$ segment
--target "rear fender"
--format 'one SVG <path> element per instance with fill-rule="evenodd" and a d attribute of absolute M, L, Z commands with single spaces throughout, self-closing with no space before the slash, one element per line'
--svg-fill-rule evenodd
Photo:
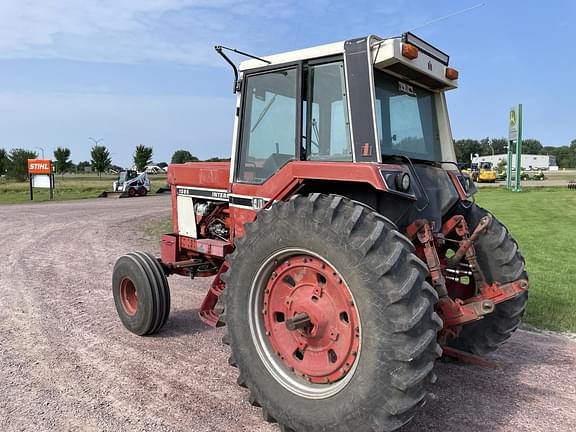
<path fill-rule="evenodd" d="M 415 198 L 407 194 L 403 194 L 393 189 L 394 185 L 386 184 L 386 173 L 400 173 L 409 172 L 405 165 L 395 164 L 328 162 L 294 161 L 285 165 L 263 184 L 234 183 L 231 188 L 230 199 L 231 214 L 234 221 L 234 236 L 242 236 L 244 232 L 244 224 L 254 221 L 257 211 L 267 207 L 276 201 L 286 200 L 295 194 L 303 194 L 307 195 L 313 193 L 338 194 L 358 202 L 389 217 L 381 208 L 389 205 L 383 204 L 383 196 L 396 195 L 392 200 L 397 204 L 411 205 Z M 384 199 L 388 203 L 389 199 Z"/>

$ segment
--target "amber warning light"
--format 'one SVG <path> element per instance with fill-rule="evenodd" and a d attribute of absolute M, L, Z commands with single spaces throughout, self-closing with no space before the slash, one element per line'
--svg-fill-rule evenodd
<path fill-rule="evenodd" d="M 415 46 L 408 43 L 403 43 L 402 46 L 402 55 L 407 58 L 411 60 L 417 59 L 418 55 L 418 50 Z"/>
<path fill-rule="evenodd" d="M 459 71 L 453 68 L 447 67 L 445 72 L 446 78 L 450 79 L 451 80 L 457 80 L 459 76 Z"/>

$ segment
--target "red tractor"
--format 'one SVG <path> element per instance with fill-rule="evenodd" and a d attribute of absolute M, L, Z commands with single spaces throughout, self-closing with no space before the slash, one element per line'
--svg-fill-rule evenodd
<path fill-rule="evenodd" d="M 166 276 L 214 277 L 200 311 L 201 320 L 213 326 L 227 325 L 224 341 L 231 349 L 230 364 L 239 369 L 238 384 L 248 388 L 252 405 L 261 406 L 266 420 L 278 422 L 283 431 L 391 431 L 409 422 L 426 399 L 428 386 L 435 382 L 434 363 L 442 355 L 473 357 L 494 351 L 517 329 L 529 295 L 525 262 L 514 239 L 496 218 L 474 203 L 475 184 L 457 169 L 444 92 L 457 87 L 458 72 L 448 65 L 448 55 L 409 33 L 397 38 L 383 39 L 373 36 L 241 62 L 239 72 L 220 46 L 215 48 L 235 68 L 237 100 L 231 163 L 191 163 L 170 165 L 168 175 L 172 196 L 173 232 L 162 237 L 160 258 L 137 252 L 119 258 L 113 272 L 113 294 L 122 323 L 136 335 L 157 333 L 168 318 L 171 300 Z"/>

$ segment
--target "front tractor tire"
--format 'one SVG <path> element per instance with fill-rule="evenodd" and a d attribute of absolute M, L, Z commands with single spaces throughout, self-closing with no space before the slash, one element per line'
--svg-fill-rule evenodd
<path fill-rule="evenodd" d="M 478 355 L 485 355 L 498 349 L 512 334 L 519 326 L 527 305 L 528 290 L 517 297 L 496 305 L 494 312 L 486 316 L 481 320 L 464 326 L 458 337 L 448 343 L 451 347 Z M 517 243 L 503 224 L 492 215 L 492 223 L 480 237 L 474 245 L 479 266 L 483 272 L 487 283 L 499 282 L 506 283 L 522 279 L 529 280 L 525 268 L 525 260 L 519 251 Z M 488 212 L 479 206 L 472 205 L 465 216 L 472 232 L 479 222 Z"/>
<path fill-rule="evenodd" d="M 170 295 L 168 282 L 161 265 L 151 254 L 140 252 L 134 252 L 123 256 L 118 259 L 114 267 L 112 281 L 114 302 L 120 319 L 126 328 L 133 333 L 141 336 L 154 334 L 159 331 L 167 321 L 170 309 Z"/>
<path fill-rule="evenodd" d="M 428 269 L 413 253 L 414 247 L 389 220 L 365 207 L 340 196 L 315 194 L 310 196 L 294 196 L 290 201 L 276 203 L 269 209 L 259 212 L 257 220 L 247 225 L 245 236 L 236 240 L 236 251 L 227 258 L 230 268 L 222 277 L 226 281 L 224 319 L 228 332 L 223 341 L 231 346 L 230 364 L 239 368 L 238 384 L 249 389 L 251 404 L 262 407 L 265 420 L 279 423 L 283 431 L 392 431 L 410 421 L 419 406 L 425 402 L 427 385 L 436 379 L 433 371 L 434 361 L 442 353 L 436 339 L 443 323 L 433 309 L 438 297 L 426 280 Z"/>

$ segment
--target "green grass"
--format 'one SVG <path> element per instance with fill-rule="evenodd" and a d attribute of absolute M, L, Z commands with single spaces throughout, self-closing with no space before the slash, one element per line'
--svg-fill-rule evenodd
<path fill-rule="evenodd" d="M 576 180 L 576 170 L 572 169 L 562 169 L 558 171 L 548 171 L 544 172 L 546 179 L 553 180 Z"/>
<path fill-rule="evenodd" d="M 530 297 L 524 322 L 537 328 L 559 331 L 576 332 L 576 286 L 574 282 L 576 274 L 576 192 L 563 188 L 526 189 L 520 193 L 515 193 L 500 189 L 482 189 L 477 196 L 477 203 L 493 212 L 498 219 L 506 225 L 519 244 L 522 252 L 526 259 L 530 282 Z"/>
<path fill-rule="evenodd" d="M 95 198 L 103 191 L 112 189 L 112 183 L 116 177 L 103 175 L 100 179 L 97 175 L 65 175 L 64 177 L 56 176 L 55 181 L 54 200 L 64 200 L 90 198 Z M 17 182 L 8 180 L 0 182 L 0 204 L 8 204 L 30 202 L 29 189 L 29 182 Z M 49 201 L 49 193 L 48 189 L 42 189 L 34 188 L 34 202 Z M 152 184 L 152 192 L 166 183 L 166 176 L 156 176 L 149 176 Z"/>

